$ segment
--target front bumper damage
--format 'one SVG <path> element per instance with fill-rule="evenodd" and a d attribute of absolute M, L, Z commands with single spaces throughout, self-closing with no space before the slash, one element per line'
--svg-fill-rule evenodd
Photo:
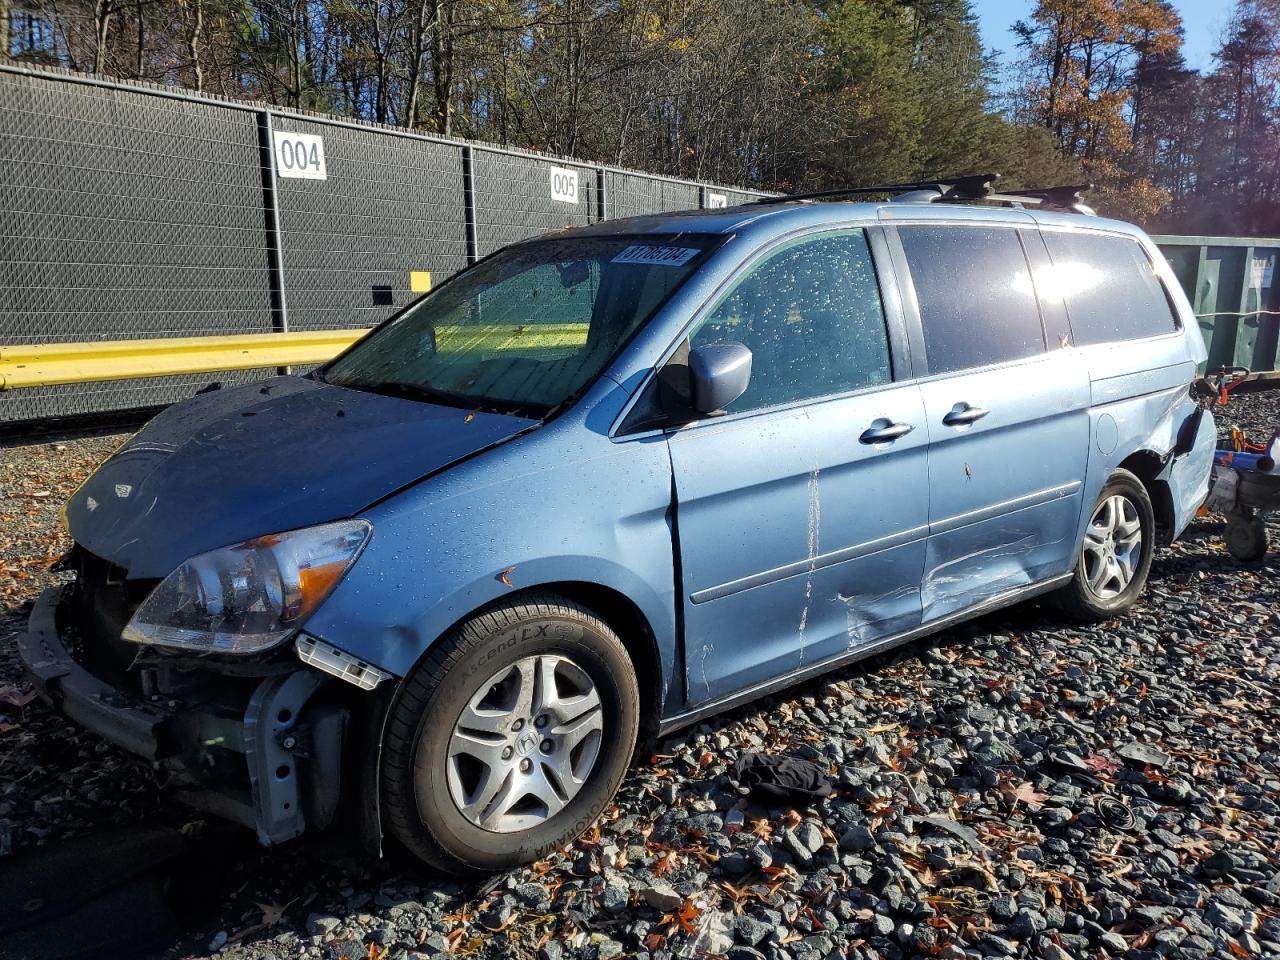
<path fill-rule="evenodd" d="M 296 838 L 306 828 L 324 828 L 336 820 L 345 780 L 360 779 L 342 767 L 352 724 L 368 727 L 367 709 L 353 708 L 344 685 L 288 656 L 263 665 L 256 673 L 220 672 L 216 665 L 143 668 L 145 682 L 136 690 L 125 689 L 88 668 L 76 654 L 78 641 L 60 620 L 71 585 L 47 589 L 36 602 L 25 631 L 18 636 L 19 655 L 41 694 L 68 717 L 127 751 L 151 761 L 165 782 L 187 804 L 251 828 L 264 845 Z M 357 692 L 358 697 L 384 700 L 374 694 Z"/>

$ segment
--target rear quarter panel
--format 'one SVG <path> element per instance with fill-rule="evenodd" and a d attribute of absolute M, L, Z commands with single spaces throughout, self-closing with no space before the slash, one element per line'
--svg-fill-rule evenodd
<path fill-rule="evenodd" d="M 1173 535 L 1184 530 L 1206 495 L 1216 437 L 1211 414 L 1200 419 L 1191 451 L 1176 457 L 1172 455 L 1181 433 L 1198 409 L 1188 390 L 1208 355 L 1191 307 L 1166 260 L 1152 241 L 1133 225 L 1108 222 L 1109 229 L 1135 237 L 1145 250 L 1170 297 L 1180 328 L 1169 335 L 1142 340 L 1096 345 L 1079 349 L 1091 377 L 1090 446 L 1083 511 L 1077 537 L 1082 538 L 1093 505 L 1107 479 L 1127 459 L 1139 452 L 1150 452 L 1165 461 L 1156 479 L 1168 486 L 1173 504 Z M 1041 222 L 1059 221 L 1055 215 L 1039 215 Z"/>

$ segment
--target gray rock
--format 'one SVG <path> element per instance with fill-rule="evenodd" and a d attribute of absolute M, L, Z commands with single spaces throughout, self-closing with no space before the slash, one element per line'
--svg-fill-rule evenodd
<path fill-rule="evenodd" d="M 627 887 L 615 883 L 607 885 L 601 895 L 601 906 L 604 911 L 613 915 L 618 915 L 625 911 L 629 903 L 630 891 Z"/>
<path fill-rule="evenodd" d="M 1040 913 L 1026 908 L 1018 910 L 1008 925 L 1008 932 L 1017 939 L 1022 940 L 1029 939 L 1042 932 L 1048 927 L 1044 916 Z"/>
<path fill-rule="evenodd" d="M 1231 935 L 1238 933 L 1244 928 L 1244 920 L 1241 914 L 1217 901 L 1212 901 L 1203 912 L 1204 920 L 1214 927 Z"/>
<path fill-rule="evenodd" d="M 409 916 L 425 912 L 425 907 L 421 902 L 411 899 L 406 899 L 394 903 L 388 908 L 387 913 L 388 918 L 395 920 L 405 916 Z"/>
<path fill-rule="evenodd" d="M 1018 948 L 1016 944 L 1006 939 L 993 934 L 986 934 L 982 940 L 983 944 L 990 948 L 991 952 L 1001 956 L 1013 956 L 1017 954 Z"/>
<path fill-rule="evenodd" d="M 873 833 L 863 824 L 853 824 L 841 834 L 839 841 L 839 845 L 842 850 L 853 852 L 859 852 L 867 850 L 875 843 Z"/>
<path fill-rule="evenodd" d="M 329 936 L 341 925 L 341 921 L 334 916 L 312 913 L 306 920 L 305 925 L 307 932 L 313 936 Z"/>
<path fill-rule="evenodd" d="M 757 843 L 747 850 L 747 859 L 756 869 L 763 869 L 772 865 L 773 861 L 772 852 L 768 844 L 762 843 Z"/>
<path fill-rule="evenodd" d="M 433 933 L 427 937 L 419 947 L 420 951 L 424 952 L 429 956 L 433 956 L 446 955 L 452 953 L 450 944 L 446 938 L 440 933 Z"/>
<path fill-rule="evenodd" d="M 755 947 L 765 940 L 774 929 L 771 925 L 755 918 L 745 915 L 741 915 L 734 921 L 734 928 L 737 939 L 751 947 Z"/>
<path fill-rule="evenodd" d="M 1072 955 L 1048 937 L 1042 937 L 1037 943 L 1037 955 L 1044 960 L 1075 960 Z"/>
<path fill-rule="evenodd" d="M 805 821 L 795 828 L 794 832 L 797 839 L 806 849 L 810 853 L 817 853 L 824 844 L 824 839 L 818 826 L 811 821 Z"/>
<path fill-rule="evenodd" d="M 1153 745 L 1136 741 L 1131 741 L 1123 746 L 1117 751 L 1117 755 L 1135 764 L 1159 767 L 1167 766 L 1171 759 L 1169 755 Z"/>
<path fill-rule="evenodd" d="M 674 911 L 680 908 L 685 898 L 669 885 L 664 883 L 655 883 L 641 888 L 640 895 L 646 904 L 665 913 Z"/>
<path fill-rule="evenodd" d="M 784 848 L 795 860 L 798 866 L 805 866 L 812 861 L 812 853 L 807 845 L 799 838 L 794 830 L 789 829 L 783 832 L 782 839 Z"/>
<path fill-rule="evenodd" d="M 1014 899 L 1010 896 L 1003 894 L 992 898 L 987 911 L 998 920 L 1009 921 L 1016 915 L 1018 908 Z"/>
<path fill-rule="evenodd" d="M 596 957 L 600 960 L 612 960 L 623 955 L 625 951 L 624 945 L 617 941 L 607 937 L 602 937 L 595 943 L 596 951 Z"/>
<path fill-rule="evenodd" d="M 1128 947 L 1127 941 L 1121 935 L 1111 932 L 1103 932 L 1098 938 L 1098 943 L 1110 952 L 1117 955 L 1122 954 L 1127 951 Z"/>
<path fill-rule="evenodd" d="M 976 851 L 984 849 L 984 845 L 980 841 L 976 832 L 971 828 L 960 823 L 949 817 L 942 815 L 927 815 L 919 818 L 919 822 L 924 823 L 946 832 L 963 840 L 971 849 Z"/>
<path fill-rule="evenodd" d="M 551 901 L 550 894 L 546 887 L 539 883 L 530 882 L 517 885 L 512 891 L 518 900 L 526 906 L 540 912 L 545 912 L 550 909 Z"/>

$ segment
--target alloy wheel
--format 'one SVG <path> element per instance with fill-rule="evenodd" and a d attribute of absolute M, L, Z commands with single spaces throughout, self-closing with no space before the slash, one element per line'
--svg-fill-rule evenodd
<path fill-rule="evenodd" d="M 447 756 L 447 784 L 454 803 L 465 819 L 485 830 L 501 833 L 528 830 L 556 815 L 581 791 L 596 761 L 603 735 L 603 711 L 599 694 L 589 675 L 569 658 L 558 654 L 527 656 L 493 674 L 468 701 L 454 725 Z"/>
<path fill-rule="evenodd" d="M 1140 566 L 1143 544 L 1141 520 L 1136 505 L 1124 495 L 1116 494 L 1106 498 L 1098 505 L 1085 533 L 1082 557 L 1085 581 L 1091 593 L 1101 600 L 1112 600 L 1128 588 Z"/>

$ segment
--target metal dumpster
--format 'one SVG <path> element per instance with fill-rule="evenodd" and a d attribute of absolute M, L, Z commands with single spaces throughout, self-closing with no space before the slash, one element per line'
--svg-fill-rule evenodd
<path fill-rule="evenodd" d="M 1280 336 L 1280 283 L 1277 279 L 1277 262 L 1280 258 L 1280 239 L 1176 236 L 1156 236 L 1152 237 L 1168 259 L 1198 317 L 1208 348 L 1208 370 L 1236 366 L 1259 370 L 1280 369 Z"/>

